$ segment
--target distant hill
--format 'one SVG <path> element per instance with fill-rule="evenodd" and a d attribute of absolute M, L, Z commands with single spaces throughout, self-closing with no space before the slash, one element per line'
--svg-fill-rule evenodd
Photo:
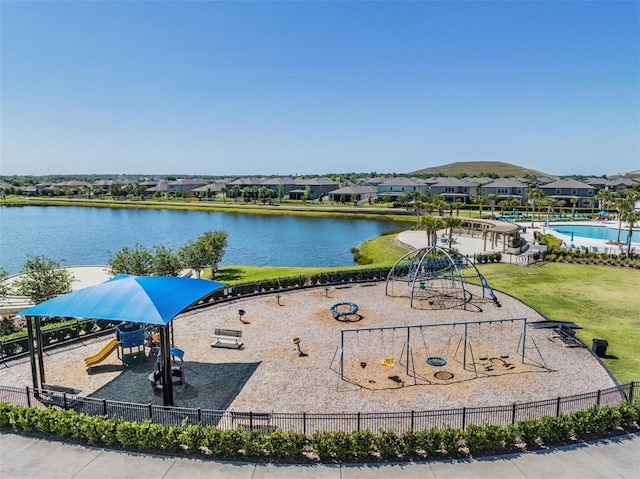
<path fill-rule="evenodd" d="M 444 165 L 417 170 L 409 173 L 415 175 L 433 175 L 442 174 L 448 176 L 455 176 L 461 174 L 469 176 L 481 176 L 493 173 L 501 177 L 507 176 L 522 177 L 526 175 L 533 175 L 536 177 L 548 177 L 552 178 L 556 177 L 536 170 L 529 169 L 508 163 L 497 161 L 472 161 L 470 162 L 457 162 Z"/>

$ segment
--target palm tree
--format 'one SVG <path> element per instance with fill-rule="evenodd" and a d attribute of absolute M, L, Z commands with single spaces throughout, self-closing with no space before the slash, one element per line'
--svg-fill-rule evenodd
<path fill-rule="evenodd" d="M 633 228 L 638 221 L 640 221 L 640 212 L 637 212 L 635 208 L 636 202 L 640 200 L 640 193 L 633 190 L 624 190 L 619 199 L 615 204 L 619 212 L 618 244 L 620 241 L 620 235 L 622 223 L 623 221 L 628 223 L 629 233 L 628 231 L 627 250 L 627 254 L 630 255 L 632 232 L 633 234 Z"/>
<path fill-rule="evenodd" d="M 571 218 L 573 219 L 575 216 L 575 208 L 579 201 L 579 198 L 575 196 L 572 196 L 570 199 L 572 206 Z"/>
<path fill-rule="evenodd" d="M 622 216 L 629 212 L 633 211 L 635 207 L 635 201 L 633 197 L 627 196 L 619 196 L 612 201 L 612 207 L 617 211 L 619 215 L 617 239 L 615 243 L 620 244 L 620 240 L 622 223 Z"/>
<path fill-rule="evenodd" d="M 451 248 L 453 241 L 453 229 L 462 225 L 462 221 L 459 217 L 446 217 L 441 219 L 444 223 L 445 227 L 449 229 L 448 240 L 449 248 Z"/>
<path fill-rule="evenodd" d="M 540 200 L 546 196 L 542 190 L 536 185 L 532 185 L 527 188 L 527 200 L 531 205 L 532 213 L 532 217 L 531 228 L 534 228 L 535 215 L 535 211 L 536 207 Z"/>
<path fill-rule="evenodd" d="M 233 187 L 231 189 L 231 195 L 234 199 L 234 203 L 237 203 L 237 199 L 239 195 L 240 189 L 238 185 L 233 185 Z"/>
<path fill-rule="evenodd" d="M 445 226 L 445 224 L 442 218 L 437 217 L 430 215 L 426 215 L 421 218 L 421 225 L 426 231 L 427 238 L 427 242 L 428 246 L 435 246 L 437 243 L 437 231 Z"/>
<path fill-rule="evenodd" d="M 621 220 L 628 223 L 628 230 L 627 251 L 627 255 L 630 256 L 631 254 L 631 240 L 634 227 L 636 223 L 640 221 L 640 212 L 633 210 L 632 211 L 628 211 L 621 214 Z"/>
<path fill-rule="evenodd" d="M 226 198 L 227 188 L 224 186 L 222 186 L 220 190 L 222 194 L 223 198 L 223 203 L 226 203 Z"/>
<path fill-rule="evenodd" d="M 500 197 L 496 194 L 490 194 L 486 196 L 487 201 L 491 208 L 491 219 L 494 219 L 494 215 L 495 209 L 496 204 Z"/>
<path fill-rule="evenodd" d="M 454 209 L 455 207 L 456 212 L 456 216 L 459 216 L 459 210 L 463 205 L 464 203 L 459 199 L 461 198 L 456 198 L 456 199 L 453 204 Z"/>
<path fill-rule="evenodd" d="M 598 191 L 596 197 L 599 201 L 600 210 L 606 210 L 609 204 L 614 198 L 616 196 L 613 191 L 604 189 Z"/>
<path fill-rule="evenodd" d="M 484 206 L 487 202 L 487 197 L 480 194 L 479 195 L 471 196 L 471 200 L 473 204 L 478 205 L 479 209 L 479 218 L 482 218 L 483 204 Z"/>

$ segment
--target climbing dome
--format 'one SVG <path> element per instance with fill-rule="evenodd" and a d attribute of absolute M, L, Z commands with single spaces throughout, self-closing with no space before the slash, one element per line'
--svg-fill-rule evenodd
<path fill-rule="evenodd" d="M 482 298 L 485 298 L 486 282 L 473 263 L 465 256 L 456 251 L 438 246 L 430 246 L 411 251 L 400 258 L 391 269 L 387 277 L 385 292 L 387 296 L 402 297 L 410 297 L 410 307 L 420 309 L 434 309 L 438 310 L 459 308 L 468 309 L 473 296 L 465 287 L 465 279 L 473 277 L 482 285 Z M 493 296 L 492 291 L 488 292 Z"/>

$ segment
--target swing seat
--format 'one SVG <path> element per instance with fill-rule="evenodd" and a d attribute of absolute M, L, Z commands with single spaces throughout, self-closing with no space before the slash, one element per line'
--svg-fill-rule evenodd
<path fill-rule="evenodd" d="M 426 363 L 432 366 L 440 367 L 446 365 L 447 363 L 446 359 L 440 356 L 430 356 L 425 359 Z"/>
<path fill-rule="evenodd" d="M 393 358 L 387 357 L 388 358 L 383 358 L 381 361 L 381 365 L 387 367 L 393 367 L 394 363 L 394 362 Z"/>

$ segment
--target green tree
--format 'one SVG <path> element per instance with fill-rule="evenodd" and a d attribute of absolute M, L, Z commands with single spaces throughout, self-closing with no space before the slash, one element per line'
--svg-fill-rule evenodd
<path fill-rule="evenodd" d="M 226 203 L 226 198 L 227 188 L 224 186 L 222 186 L 220 190 L 222 194 L 223 198 L 223 203 Z"/>
<path fill-rule="evenodd" d="M 240 189 L 238 185 L 233 185 L 231 189 L 231 195 L 234 199 L 234 203 L 237 203 L 237 198 L 239 197 L 240 193 Z"/>
<path fill-rule="evenodd" d="M 311 194 L 311 189 L 310 185 L 307 185 L 305 188 L 302 199 L 303 203 L 305 203 L 310 200 Z"/>
<path fill-rule="evenodd" d="M 137 243 L 134 248 L 125 247 L 112 255 L 108 250 L 108 261 L 113 275 L 123 274 L 127 274 L 139 276 L 147 276 L 153 274 L 153 252 L 148 248 Z"/>
<path fill-rule="evenodd" d="M 178 276 L 183 267 L 180 255 L 175 251 L 164 245 L 157 245 L 153 247 L 151 264 L 152 274 L 158 276 Z"/>
<path fill-rule="evenodd" d="M 178 252 L 184 267 L 193 269 L 196 273 L 198 280 L 201 276 L 201 272 L 208 264 L 208 260 L 206 248 L 203 242 L 199 242 L 191 240 L 180 248 Z"/>
<path fill-rule="evenodd" d="M 123 190 L 120 184 L 113 182 L 109 187 L 109 193 L 113 198 L 117 198 L 123 195 Z"/>
<path fill-rule="evenodd" d="M 486 199 L 491 209 L 491 219 L 494 219 L 495 215 L 495 208 L 497 203 L 500 197 L 496 194 L 488 194 L 490 195 L 486 195 Z"/>
<path fill-rule="evenodd" d="M 465 204 L 459 199 L 461 198 L 456 198 L 456 199 L 453 204 L 453 206 L 456 211 L 456 216 L 459 216 L 459 211 L 461 207 Z"/>
<path fill-rule="evenodd" d="M 42 302 L 62 294 L 70 292 L 72 283 L 74 279 L 73 275 L 66 269 L 61 269 L 60 263 L 53 260 L 48 259 L 43 256 L 31 255 L 27 255 L 27 260 L 24 265 L 22 270 L 23 276 L 14 283 L 15 290 L 20 294 L 29 297 L 36 303 Z"/>
<path fill-rule="evenodd" d="M 535 216 L 535 211 L 537 206 L 541 199 L 542 199 L 546 196 L 544 192 L 536 185 L 532 185 L 527 188 L 527 201 L 530 203 L 532 212 L 532 219 L 531 228 L 534 228 Z"/>
<path fill-rule="evenodd" d="M 570 199 L 571 204 L 572 206 L 571 217 L 572 219 L 575 217 L 575 213 L 576 207 L 579 201 L 579 199 L 577 196 L 573 196 Z"/>
<path fill-rule="evenodd" d="M 620 240 L 622 225 L 622 216 L 629 212 L 633 211 L 635 206 L 635 201 L 628 196 L 621 195 L 614 198 L 611 202 L 611 207 L 618 212 L 619 217 L 617 238 L 616 242 L 620 245 Z"/>
<path fill-rule="evenodd" d="M 597 192 L 596 198 L 597 198 L 599 202 L 599 206 L 600 210 L 604 210 L 606 211 L 609 206 L 610 202 L 613 201 L 616 195 L 612 190 L 602 189 Z"/>
<path fill-rule="evenodd" d="M 211 277 L 214 278 L 218 268 L 219 263 L 224 255 L 228 241 L 228 233 L 222 230 L 206 232 L 197 239 L 196 242 L 206 255 L 207 264 L 211 269 Z"/>
<path fill-rule="evenodd" d="M 453 229 L 462 226 L 462 220 L 457 217 L 453 217 L 449 216 L 451 217 L 447 217 L 441 218 L 446 228 L 448 228 L 448 240 L 449 248 L 452 248 L 453 240 Z"/>
<path fill-rule="evenodd" d="M 477 205 L 479 210 L 479 218 L 482 218 L 483 206 L 487 204 L 487 197 L 480 194 L 472 196 L 470 198 L 473 204 Z"/>
<path fill-rule="evenodd" d="M 7 270 L 1 267 L 0 268 L 0 298 L 3 298 L 10 294 L 10 290 L 11 290 L 10 286 L 5 282 L 6 279 L 9 275 Z"/>
<path fill-rule="evenodd" d="M 628 226 L 627 255 L 630 255 L 631 251 L 631 241 L 634 225 L 640 221 L 640 213 L 635 210 L 636 203 L 640 200 L 640 193 L 635 190 L 624 190 L 621 194 L 619 201 L 616 201 L 616 206 L 619 212 L 618 244 L 620 241 L 620 230 L 623 222 L 627 222 Z"/>
<path fill-rule="evenodd" d="M 426 231 L 427 238 L 427 242 L 428 246 L 435 246 L 437 243 L 437 231 L 445 227 L 445 224 L 442 218 L 437 217 L 430 215 L 426 215 L 421 218 L 421 225 Z"/>
<path fill-rule="evenodd" d="M 621 220 L 628 223 L 628 228 L 627 251 L 627 255 L 631 256 L 631 243 L 632 239 L 633 229 L 638 222 L 640 222 L 640 212 L 634 211 L 627 211 L 621 215 Z"/>

